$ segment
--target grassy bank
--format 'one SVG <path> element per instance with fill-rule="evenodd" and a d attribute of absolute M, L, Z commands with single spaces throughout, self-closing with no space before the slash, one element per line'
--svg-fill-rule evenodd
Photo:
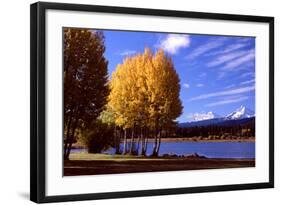
<path fill-rule="evenodd" d="M 155 158 L 147 157 L 124 155 L 119 155 L 93 154 L 83 153 L 76 153 L 70 155 L 70 160 L 64 162 L 64 176 L 86 175 L 107 174 L 125 173 L 148 172 L 166 171 L 187 170 L 209 169 L 226 168 L 253 167 L 255 166 L 255 159 L 209 159 L 205 158 L 169 157 L 159 157 Z"/>

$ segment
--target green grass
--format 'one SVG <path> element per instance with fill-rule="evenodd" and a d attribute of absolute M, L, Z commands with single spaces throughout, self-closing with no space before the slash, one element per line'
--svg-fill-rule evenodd
<path fill-rule="evenodd" d="M 149 157 L 140 156 L 126 155 L 119 155 L 101 154 L 82 153 L 73 153 L 71 154 L 70 155 L 70 160 L 86 160 L 90 161 L 97 160 L 101 160 L 120 161 L 124 161 L 137 160 L 146 161 L 165 160 L 169 160 L 169 159 L 161 157 L 153 157 L 155 158 Z"/>

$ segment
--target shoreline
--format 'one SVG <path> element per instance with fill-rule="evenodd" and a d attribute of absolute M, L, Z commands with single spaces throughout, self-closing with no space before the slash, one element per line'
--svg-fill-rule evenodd
<path fill-rule="evenodd" d="M 193 143 L 200 142 L 236 142 L 242 143 L 247 142 L 255 142 L 255 137 L 248 137 L 250 138 L 238 139 L 211 139 L 213 140 L 207 139 L 189 138 L 161 138 L 161 142 L 195 142 Z M 77 143 L 72 146 L 72 149 L 76 149 L 85 148 L 85 146 L 79 143 Z M 155 139 L 151 138 L 147 140 L 149 143 L 153 143 Z M 131 141 L 131 139 L 129 139 L 128 138 L 127 143 L 130 143 Z M 137 139 L 135 139 L 134 142 L 137 142 Z M 123 141 L 122 141 L 119 143 L 123 143 Z"/>
<path fill-rule="evenodd" d="M 243 142 L 255 142 L 255 138 L 253 137 L 249 138 L 243 139 L 211 139 L 213 140 L 206 139 L 190 138 L 161 138 L 161 142 Z M 148 142 L 154 142 L 154 139 L 148 139 Z M 127 141 L 130 142 L 130 141 L 131 140 Z"/>

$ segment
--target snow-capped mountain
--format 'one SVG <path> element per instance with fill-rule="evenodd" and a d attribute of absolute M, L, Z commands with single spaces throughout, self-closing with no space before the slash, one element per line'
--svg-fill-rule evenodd
<path fill-rule="evenodd" d="M 192 116 L 192 121 L 197 121 L 208 120 L 217 118 L 221 118 L 221 116 L 220 116 L 215 113 L 211 112 L 206 112 L 208 113 L 194 113 Z"/>
<path fill-rule="evenodd" d="M 240 106 L 238 109 L 231 113 L 226 116 L 225 119 L 230 120 L 242 119 L 247 118 L 254 117 L 255 115 L 253 111 L 249 109 L 244 106 Z"/>
<path fill-rule="evenodd" d="M 202 113 L 195 113 L 190 117 L 192 120 L 188 122 L 182 123 L 179 124 L 179 127 L 184 127 L 203 126 L 207 126 L 212 124 L 221 125 L 226 125 L 238 123 L 244 123 L 246 122 L 255 120 L 255 113 L 251 110 L 247 108 L 244 106 L 240 106 L 239 108 L 224 117 L 218 115 L 212 112 Z"/>

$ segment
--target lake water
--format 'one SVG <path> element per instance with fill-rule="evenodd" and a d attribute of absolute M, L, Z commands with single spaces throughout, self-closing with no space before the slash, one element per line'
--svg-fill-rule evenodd
<path fill-rule="evenodd" d="M 255 142 L 162 142 L 160 148 L 159 153 L 160 155 L 167 154 L 173 154 L 182 155 L 196 153 L 205 156 L 209 158 L 255 158 Z M 148 143 L 147 152 L 148 155 L 152 153 L 153 143 Z M 72 152 L 86 152 L 86 149 L 73 149 Z M 114 154 L 115 150 L 114 149 L 109 149 L 103 153 Z M 123 144 L 121 144 L 121 149 L 123 148 Z"/>

